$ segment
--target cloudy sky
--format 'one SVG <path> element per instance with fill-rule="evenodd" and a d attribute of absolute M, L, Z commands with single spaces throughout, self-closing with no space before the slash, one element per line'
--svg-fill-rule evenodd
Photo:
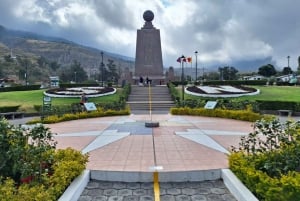
<path fill-rule="evenodd" d="M 195 49 L 198 53 L 198 66 L 212 66 L 229 65 L 237 61 L 260 60 L 270 58 L 275 66 L 280 69 L 288 64 L 287 56 L 290 56 L 290 66 L 295 70 L 298 65 L 298 57 L 300 53 L 300 0 L 294 0 L 19 0 L 15 1 L 9 0 L 0 0 L 0 24 L 8 28 L 35 32 L 50 36 L 58 36 L 85 45 L 95 47 L 102 50 L 135 58 L 136 30 L 141 28 L 144 23 L 142 16 L 145 10 L 152 10 L 155 16 L 152 24 L 160 30 L 162 45 L 164 67 L 173 66 L 178 67 L 177 58 L 183 54 L 187 56 L 193 56 L 195 61 Z"/>

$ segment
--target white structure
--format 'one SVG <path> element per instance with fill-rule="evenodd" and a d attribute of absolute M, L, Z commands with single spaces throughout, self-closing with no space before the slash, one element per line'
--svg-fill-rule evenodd
<path fill-rule="evenodd" d="M 59 77 L 57 76 L 52 76 L 48 77 L 50 78 L 50 87 L 59 87 Z"/>
<path fill-rule="evenodd" d="M 267 78 L 261 75 L 252 75 L 250 76 L 245 76 L 241 79 L 244 80 L 263 80 Z"/>

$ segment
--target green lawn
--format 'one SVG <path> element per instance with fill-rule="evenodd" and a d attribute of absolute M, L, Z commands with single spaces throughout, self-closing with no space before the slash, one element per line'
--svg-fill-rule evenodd
<path fill-rule="evenodd" d="M 260 94 L 258 95 L 252 96 L 248 96 L 240 97 L 240 99 L 247 100 L 265 100 L 284 101 L 289 101 L 300 102 L 300 87 L 296 86 L 254 86 L 254 88 L 260 89 Z"/>
<path fill-rule="evenodd" d="M 20 105 L 20 109 L 25 111 L 28 112 L 34 112 L 33 106 L 36 105 L 42 105 L 43 103 L 43 94 L 44 90 L 34 90 L 32 91 L 24 91 L 4 92 L 0 92 L 0 106 L 11 106 Z M 118 89 L 116 94 L 101 97 L 93 98 L 89 98 L 89 102 L 93 102 L 97 103 L 102 102 L 107 102 L 118 101 L 119 99 L 119 95 L 122 89 Z M 79 103 L 80 99 L 81 98 L 52 98 L 52 105 L 68 105 L 72 103 Z"/>
<path fill-rule="evenodd" d="M 237 99 L 246 100 L 262 100 L 287 101 L 291 101 L 300 102 L 300 87 L 298 86 L 251 86 L 258 89 L 260 89 L 260 94 L 252 96 L 246 96 L 240 97 Z M 196 96 L 187 95 L 186 93 L 186 98 L 195 98 Z M 178 87 L 178 89 L 181 95 L 181 88 L 179 89 Z M 199 98 L 201 97 L 196 97 Z"/>

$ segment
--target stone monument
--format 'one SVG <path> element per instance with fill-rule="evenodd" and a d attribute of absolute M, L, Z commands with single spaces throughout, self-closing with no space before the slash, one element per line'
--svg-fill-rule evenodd
<path fill-rule="evenodd" d="M 162 53 L 161 49 L 160 30 L 155 28 L 152 23 L 154 16 L 153 12 L 149 10 L 144 12 L 143 17 L 145 21 L 144 25 L 141 29 L 137 30 L 136 51 L 135 72 L 133 78 L 137 84 L 141 76 L 145 81 L 147 77 L 150 80 L 152 84 L 159 84 L 165 79 L 163 74 Z"/>

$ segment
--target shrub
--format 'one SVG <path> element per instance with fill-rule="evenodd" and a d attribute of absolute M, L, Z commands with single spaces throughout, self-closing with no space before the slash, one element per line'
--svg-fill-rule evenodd
<path fill-rule="evenodd" d="M 57 115 L 52 115 L 45 117 L 42 119 L 34 119 L 26 123 L 28 124 L 45 123 L 45 124 L 58 123 L 58 122 L 74 120 L 80 119 L 91 118 L 107 116 L 122 115 L 129 115 L 130 113 L 129 107 L 124 108 L 126 109 L 120 110 L 105 110 L 102 108 L 97 108 L 97 110 L 95 111 L 88 112 L 86 111 L 73 114 L 69 113 L 70 114 L 64 114 L 59 116 Z"/>
<path fill-rule="evenodd" d="M 0 112 L 3 113 L 11 112 L 15 112 L 19 109 L 20 105 L 16 105 L 18 106 L 1 106 L 0 108 Z"/>
<path fill-rule="evenodd" d="M 171 114 L 178 115 L 192 115 L 199 116 L 218 117 L 227 118 L 253 122 L 262 118 L 263 116 L 258 113 L 251 111 L 251 109 L 243 110 L 232 110 L 216 109 L 210 110 L 212 109 L 198 108 L 193 108 L 183 107 L 181 108 L 171 108 Z"/>
<path fill-rule="evenodd" d="M 296 122 L 288 121 L 283 124 L 280 123 L 278 119 L 267 120 L 263 119 L 254 123 L 254 132 L 246 136 L 242 137 L 238 148 L 232 147 L 233 152 L 229 157 L 229 164 L 230 168 L 245 185 L 261 200 L 284 200 L 291 201 L 300 199 L 300 172 L 299 174 L 300 160 L 299 156 L 300 152 L 300 139 L 299 134 L 300 122 Z"/>
<path fill-rule="evenodd" d="M 48 129 L 41 125 L 37 125 L 35 128 L 23 130 L 20 126 L 16 127 L 8 124 L 7 120 L 3 119 L 0 122 L 0 179 L 0 200 L 11 200 L 18 201 L 24 200 L 28 201 L 57 200 L 73 179 L 79 175 L 83 171 L 88 160 L 88 155 L 82 155 L 81 152 L 69 148 L 65 150 L 55 150 L 56 142 L 53 141 L 53 135 Z"/>
<path fill-rule="evenodd" d="M 38 90 L 40 89 L 40 85 L 26 85 L 28 86 L 22 85 L 17 85 L 19 86 L 7 87 L 0 88 L 0 92 L 18 91 L 27 91 L 34 90 Z"/>

